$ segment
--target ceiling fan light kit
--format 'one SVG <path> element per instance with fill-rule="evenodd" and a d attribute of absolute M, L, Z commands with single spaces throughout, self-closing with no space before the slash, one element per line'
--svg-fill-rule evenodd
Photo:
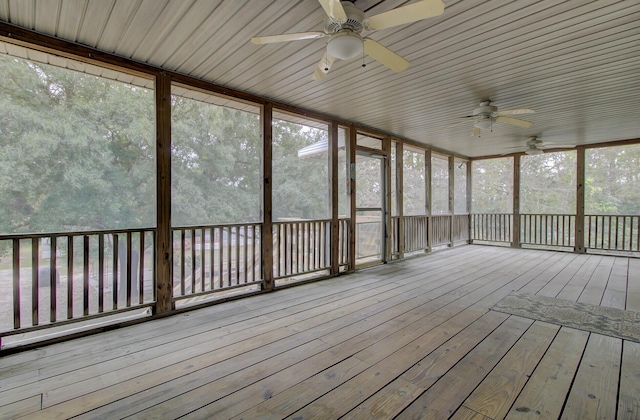
<path fill-rule="evenodd" d="M 372 16 L 368 17 L 350 1 L 330 0 L 318 0 L 326 15 L 323 31 L 296 33 L 255 37 L 250 40 L 256 45 L 330 37 L 324 55 L 312 76 L 315 81 L 325 78 L 331 67 L 335 59 L 348 60 L 365 54 L 397 73 L 406 70 L 410 63 L 405 59 L 373 39 L 359 35 L 363 30 L 374 31 L 411 23 L 443 14 L 445 6 L 443 0 L 421 0 Z"/>
<path fill-rule="evenodd" d="M 327 53 L 336 58 L 343 60 L 347 60 L 361 55 L 363 51 L 363 40 L 359 35 L 348 30 L 342 30 L 331 37 L 331 38 L 327 44 Z"/>

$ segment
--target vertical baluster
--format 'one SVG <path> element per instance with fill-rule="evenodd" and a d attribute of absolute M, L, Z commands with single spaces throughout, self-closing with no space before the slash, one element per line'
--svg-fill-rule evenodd
<path fill-rule="evenodd" d="M 635 216 L 636 224 L 636 251 L 640 251 L 640 216 Z"/>
<path fill-rule="evenodd" d="M 156 234 L 157 230 L 151 230 L 152 243 L 151 250 L 152 255 L 151 264 L 152 270 L 151 277 L 152 285 L 151 283 L 152 297 L 152 301 L 156 301 L 157 298 L 156 293 L 156 257 L 157 259 L 156 252 Z"/>
<path fill-rule="evenodd" d="M 50 236 L 50 276 L 49 280 L 50 288 L 50 322 L 56 322 L 57 314 L 57 286 L 56 282 L 57 264 L 57 236 Z"/>
<path fill-rule="evenodd" d="M 139 281 L 138 285 L 139 295 L 138 303 L 143 305 L 144 301 L 144 277 L 145 257 L 144 259 L 145 251 L 145 241 L 146 231 L 140 231 L 139 238 L 140 238 L 139 247 Z"/>
<path fill-rule="evenodd" d="M 240 248 L 241 244 L 240 233 L 240 227 L 236 226 L 234 229 L 235 245 L 235 277 L 236 285 L 240 285 Z"/>
<path fill-rule="evenodd" d="M 227 286 L 231 286 L 232 282 L 232 244 L 233 240 L 232 233 L 232 227 L 226 227 L 227 235 L 227 253 L 226 251 L 227 257 Z"/>
<path fill-rule="evenodd" d="M 619 227 L 619 216 L 614 216 L 615 220 L 614 239 L 614 249 L 617 250 L 618 248 Z"/>
<path fill-rule="evenodd" d="M 132 233 L 127 231 L 126 236 L 126 262 L 125 266 L 126 270 L 126 307 L 131 307 L 132 272 L 131 274 L 132 268 Z"/>
<path fill-rule="evenodd" d="M 252 281 L 256 281 L 256 268 L 260 269 L 258 268 L 260 267 L 256 267 L 256 263 L 257 241 L 257 235 L 260 228 L 260 226 L 256 224 L 257 225 L 253 225 L 252 232 L 252 248 L 253 246 L 252 255 L 252 261 L 251 265 L 252 269 Z M 257 259 L 260 261 L 261 257 Z"/>
<path fill-rule="evenodd" d="M 203 292 L 205 291 L 205 277 L 206 255 L 206 234 L 204 226 L 200 231 L 200 243 L 201 241 L 200 250 L 200 256 L 201 260 L 200 269 L 200 278 L 201 284 L 200 291 Z"/>
<path fill-rule="evenodd" d="M 209 235 L 210 257 L 210 285 L 209 290 L 214 290 L 215 286 L 214 284 L 215 280 L 214 276 L 215 264 L 215 228 L 211 227 L 209 230 Z"/>
<path fill-rule="evenodd" d="M 73 319 L 73 293 L 74 289 L 73 285 L 74 275 L 74 236 L 68 236 L 67 243 L 67 319 Z"/>
<path fill-rule="evenodd" d="M 196 292 L 196 229 L 191 229 L 190 241 L 191 247 L 191 294 Z"/>
<path fill-rule="evenodd" d="M 13 285 L 13 318 L 14 329 L 19 329 L 21 326 L 21 315 L 20 280 L 20 240 L 15 237 L 12 241 L 12 263 Z"/>
<path fill-rule="evenodd" d="M 89 283 L 90 261 L 89 257 L 90 245 L 90 239 L 89 235 L 83 235 L 83 301 L 83 314 L 88 317 L 89 313 L 89 291 L 90 287 Z M 117 252 L 114 252 L 114 260 L 117 260 Z M 117 301 L 117 296 L 114 291 L 115 298 Z"/>
<path fill-rule="evenodd" d="M 40 238 L 32 238 L 32 325 L 35 326 L 39 324 L 39 244 Z"/>
<path fill-rule="evenodd" d="M 219 235 L 218 234 L 219 241 L 218 254 L 219 258 L 219 288 L 223 288 L 224 280 L 223 281 L 224 258 L 224 252 L 223 254 L 224 246 L 224 227 L 218 227 Z"/>
<path fill-rule="evenodd" d="M 98 312 L 100 313 L 104 312 L 104 234 L 100 233 L 98 236 Z"/>
<path fill-rule="evenodd" d="M 244 224 L 243 229 L 244 234 L 243 247 L 243 260 L 244 280 L 244 284 L 248 283 L 248 230 L 248 226 Z"/>
<path fill-rule="evenodd" d="M 180 292 L 181 296 L 185 296 L 186 266 L 185 261 L 186 257 L 185 253 L 186 249 L 186 229 L 180 229 L 180 238 L 181 242 L 180 247 L 181 251 L 180 260 Z"/>
<path fill-rule="evenodd" d="M 627 220 L 626 216 L 622 216 L 622 236 L 621 240 L 622 250 L 629 250 L 631 249 L 626 249 L 626 220 Z"/>
<path fill-rule="evenodd" d="M 115 233 L 112 235 L 113 241 L 112 271 L 112 309 L 118 309 L 118 247 L 118 234 Z M 87 257 L 84 258 L 87 259 Z"/>
<path fill-rule="evenodd" d="M 612 230 L 613 221 L 612 216 L 608 216 L 608 249 L 612 249 Z"/>

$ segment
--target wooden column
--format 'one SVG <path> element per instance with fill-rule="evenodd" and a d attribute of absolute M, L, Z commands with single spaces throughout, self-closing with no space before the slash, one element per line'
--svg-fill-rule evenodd
<path fill-rule="evenodd" d="M 579 253 L 586 253 L 584 232 L 585 218 L 585 193 L 584 189 L 585 181 L 585 146 L 578 146 L 576 150 L 577 154 L 576 175 L 576 209 L 575 232 L 575 241 L 574 252 Z"/>
<path fill-rule="evenodd" d="M 271 103 L 266 103 L 262 108 L 262 112 L 261 116 L 262 126 L 263 153 L 262 164 L 263 183 L 262 184 L 262 217 L 261 242 L 261 256 L 262 290 L 274 290 L 273 271 L 273 258 L 272 203 L 272 121 L 273 107 Z"/>
<path fill-rule="evenodd" d="M 331 263 L 330 270 L 330 274 L 335 275 L 339 273 L 339 223 L 338 202 L 339 198 L 338 171 L 338 125 L 334 120 L 329 127 L 328 139 L 329 143 L 329 175 L 330 197 L 331 232 L 330 239 L 331 243 L 330 254 L 330 259 Z"/>
<path fill-rule="evenodd" d="M 171 202 L 171 77 L 163 72 L 157 75 L 155 81 L 156 140 L 156 232 L 155 244 L 156 302 L 154 309 L 154 313 L 163 313 L 173 310 L 171 270 L 172 266 Z"/>
<path fill-rule="evenodd" d="M 356 143 L 357 134 L 354 126 L 349 126 L 349 136 L 347 149 L 348 159 L 349 187 L 349 215 L 350 219 L 349 228 L 349 271 L 355 270 L 356 250 L 356 238 L 355 234 L 356 228 L 356 173 L 355 169 Z"/>
<path fill-rule="evenodd" d="M 512 242 L 511 246 L 515 248 L 521 248 L 520 233 L 520 169 L 521 155 L 519 154 L 514 155 L 513 176 L 513 211 L 512 209 L 513 217 Z"/>
<path fill-rule="evenodd" d="M 453 247 L 454 243 L 454 231 L 455 197 L 455 160 L 454 156 L 448 156 L 448 208 L 450 216 L 450 221 L 449 232 L 450 238 L 449 247 Z"/>
<path fill-rule="evenodd" d="M 404 258 L 405 243 L 404 220 L 404 215 L 403 208 L 404 204 L 403 199 L 403 142 L 397 142 L 396 145 L 396 189 L 396 198 L 398 222 L 398 258 Z"/>
<path fill-rule="evenodd" d="M 425 152 L 425 212 L 427 216 L 427 243 L 428 241 L 427 251 L 431 252 L 433 248 L 432 244 L 433 240 L 433 231 L 432 208 L 432 199 L 431 195 L 432 187 L 431 183 L 432 181 L 432 156 L 431 149 L 427 149 Z"/>
<path fill-rule="evenodd" d="M 471 244 L 473 243 L 472 228 L 472 170 L 472 162 L 471 160 L 467 162 L 466 169 L 466 211 L 468 214 L 468 243 Z"/>
<path fill-rule="evenodd" d="M 385 263 L 391 260 L 391 213 L 390 209 L 391 201 L 391 179 L 390 172 L 391 140 L 389 136 L 385 136 L 382 142 L 383 146 L 383 149 L 386 153 L 385 157 L 383 161 L 384 166 L 383 175 L 384 189 L 385 193 L 383 198 L 384 202 L 382 202 L 384 211 L 383 215 L 384 221 L 383 228 L 385 249 L 382 250 L 383 256 L 383 262 Z"/>

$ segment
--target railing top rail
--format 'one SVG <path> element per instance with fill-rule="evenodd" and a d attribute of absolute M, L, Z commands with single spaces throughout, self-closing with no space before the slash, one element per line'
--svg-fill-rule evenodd
<path fill-rule="evenodd" d="M 80 236 L 90 236 L 104 234 L 135 233 L 145 231 L 155 231 L 156 227 L 145 227 L 141 228 L 121 229 L 95 230 L 79 231 L 57 232 L 47 232 L 27 233 L 5 234 L 0 234 L 0 240 L 22 239 L 43 238 L 59 237 Z"/>
<path fill-rule="evenodd" d="M 173 231 L 206 229 L 221 227 L 230 227 L 253 226 L 262 224 L 262 222 L 246 222 L 242 223 L 229 223 L 206 225 L 194 225 L 172 226 L 171 229 Z"/>
<path fill-rule="evenodd" d="M 513 213 L 507 212 L 499 212 L 501 213 L 495 212 L 497 213 L 491 212 L 472 212 L 469 214 L 474 215 L 513 215 Z"/>
<path fill-rule="evenodd" d="M 273 223 L 274 225 L 279 224 L 299 223 L 312 222 L 331 222 L 331 219 L 295 219 L 297 220 L 278 221 L 274 221 Z"/>
<path fill-rule="evenodd" d="M 618 215 L 614 214 L 585 214 L 585 217 L 640 217 L 640 214 L 631 215 L 627 214 L 622 214 Z"/>
<path fill-rule="evenodd" d="M 521 216 L 575 216 L 575 213 L 520 213 Z"/>

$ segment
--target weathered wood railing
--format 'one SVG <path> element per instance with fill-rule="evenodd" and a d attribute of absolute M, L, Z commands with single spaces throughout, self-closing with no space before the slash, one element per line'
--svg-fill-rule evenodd
<path fill-rule="evenodd" d="M 261 281 L 261 248 L 260 239 L 261 223 L 249 223 L 247 224 L 233 224 L 179 227 L 172 228 L 173 238 L 173 298 L 175 302 L 187 298 L 215 293 L 225 290 L 257 284 Z"/>
<path fill-rule="evenodd" d="M 273 259 L 274 263 L 273 272 L 274 279 L 279 279 L 329 270 L 331 266 L 331 220 L 302 220 L 277 222 L 273 223 Z M 338 266 L 345 266 L 349 263 L 348 252 L 348 246 L 349 219 L 340 219 L 338 234 Z"/>
<path fill-rule="evenodd" d="M 471 216 L 471 239 L 475 240 L 491 242 L 512 242 L 512 214 L 508 213 L 473 213 Z"/>
<path fill-rule="evenodd" d="M 0 236 L 0 245 L 10 257 L 5 259 L 10 263 L 0 270 L 0 337 L 26 333 L 49 327 L 77 322 L 153 305 L 155 298 L 155 229 L 138 229 L 4 235 Z"/>
<path fill-rule="evenodd" d="M 451 244 L 451 229 L 452 217 L 449 215 L 434 215 L 431 219 L 433 225 L 432 238 L 432 247 L 441 246 Z"/>
<path fill-rule="evenodd" d="M 575 215 L 563 214 L 520 214 L 520 244 L 567 247 L 574 247 L 575 243 Z"/>
<path fill-rule="evenodd" d="M 452 240 L 454 242 L 465 241 L 469 241 L 469 219 L 470 219 L 468 214 L 458 214 L 453 216 L 452 223 L 453 223 L 452 230 L 453 237 Z"/>
<path fill-rule="evenodd" d="M 410 252 L 424 250 L 428 249 L 428 217 L 424 215 L 418 215 L 414 216 L 408 216 L 404 217 L 404 248 L 405 252 Z"/>
<path fill-rule="evenodd" d="M 636 252 L 640 252 L 640 215 L 585 215 L 585 245 L 587 249 L 613 251 Z"/>

